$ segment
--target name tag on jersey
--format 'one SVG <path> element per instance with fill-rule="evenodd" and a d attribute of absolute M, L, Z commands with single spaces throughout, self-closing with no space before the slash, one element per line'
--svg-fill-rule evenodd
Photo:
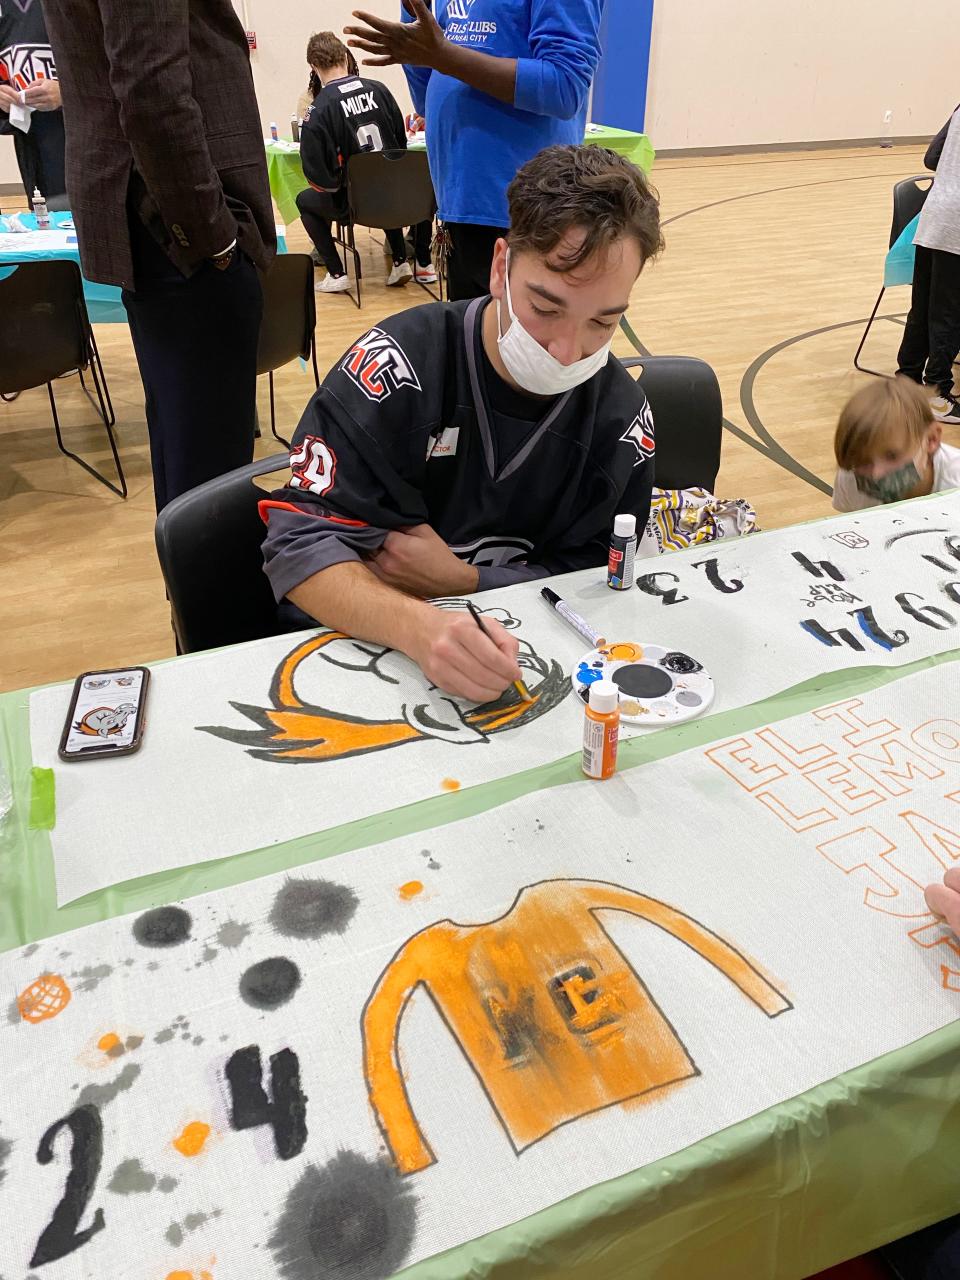
<path fill-rule="evenodd" d="M 448 457 L 455 455 L 458 443 L 459 427 L 451 427 L 443 430 L 440 435 L 434 438 L 430 449 L 426 459 Z"/>

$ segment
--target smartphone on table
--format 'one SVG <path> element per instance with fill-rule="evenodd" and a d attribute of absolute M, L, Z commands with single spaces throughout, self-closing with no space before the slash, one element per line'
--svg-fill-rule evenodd
<path fill-rule="evenodd" d="M 150 674 L 144 666 L 85 672 L 76 678 L 59 748 L 60 759 L 69 762 L 129 754 L 138 750 L 142 741 L 145 725 L 145 710 Z"/>

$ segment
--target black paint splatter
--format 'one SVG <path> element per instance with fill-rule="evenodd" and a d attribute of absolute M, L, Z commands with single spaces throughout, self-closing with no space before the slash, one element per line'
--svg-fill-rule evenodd
<path fill-rule="evenodd" d="M 241 998 L 252 1007 L 264 1010 L 276 1009 L 288 1001 L 300 985 L 301 977 L 298 967 L 286 957 L 272 957 L 251 966 L 241 976 L 239 987 Z"/>
<path fill-rule="evenodd" d="M 133 926 L 133 935 L 141 945 L 153 948 L 164 948 L 179 945 L 189 938 L 192 925 L 191 915 L 181 907 L 167 906 L 148 911 L 137 918 Z"/>
<path fill-rule="evenodd" d="M 358 906 L 358 899 L 352 888 L 329 881 L 299 877 L 288 879 L 278 892 L 269 916 L 269 922 L 276 932 L 282 936 L 303 939 L 316 939 L 326 934 L 345 932 Z"/>
<path fill-rule="evenodd" d="M 281 1277 L 286 1280 L 381 1280 L 400 1269 L 408 1255 L 415 1235 L 417 1217 L 416 1200 L 407 1181 L 400 1177 L 389 1160 L 371 1160 L 353 1151 L 341 1151 L 323 1167 L 309 1166 L 288 1195 L 286 1206 L 269 1241 Z"/>
<path fill-rule="evenodd" d="M 680 652 L 668 652 L 661 661 L 661 665 L 672 672 L 679 674 L 690 674 L 703 670 L 702 665 L 690 656 Z"/>

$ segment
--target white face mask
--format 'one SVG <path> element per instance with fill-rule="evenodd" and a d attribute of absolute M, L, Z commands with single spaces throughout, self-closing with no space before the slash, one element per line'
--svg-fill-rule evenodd
<path fill-rule="evenodd" d="M 505 294 L 511 324 L 507 332 L 503 333 L 500 299 L 497 300 L 498 318 L 498 348 L 506 369 L 519 386 L 532 394 L 550 396 L 562 394 L 587 381 L 606 365 L 615 331 L 607 342 L 596 353 L 565 366 L 551 354 L 524 328 L 513 310 L 509 279 L 509 249 L 506 256 Z"/>

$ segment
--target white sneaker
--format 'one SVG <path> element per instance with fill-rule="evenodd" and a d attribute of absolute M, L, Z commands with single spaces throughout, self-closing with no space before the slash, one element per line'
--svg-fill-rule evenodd
<path fill-rule="evenodd" d="M 345 273 L 339 276 L 334 276 L 329 273 L 319 282 L 315 286 L 315 291 L 319 293 L 338 293 L 347 292 L 351 289 L 349 276 Z"/>
<path fill-rule="evenodd" d="M 386 286 L 391 287 L 403 285 L 413 277 L 413 272 L 409 264 L 405 261 L 399 264 L 394 264 L 386 280 Z"/>
<path fill-rule="evenodd" d="M 960 398 L 950 394 L 950 396 L 936 396 L 931 399 L 930 406 L 934 416 L 938 420 L 950 424 L 960 423 Z"/>
<path fill-rule="evenodd" d="M 436 271 L 432 265 L 422 266 L 415 264 L 413 273 L 415 282 L 427 284 L 432 283 L 436 283 L 438 277 Z"/>

